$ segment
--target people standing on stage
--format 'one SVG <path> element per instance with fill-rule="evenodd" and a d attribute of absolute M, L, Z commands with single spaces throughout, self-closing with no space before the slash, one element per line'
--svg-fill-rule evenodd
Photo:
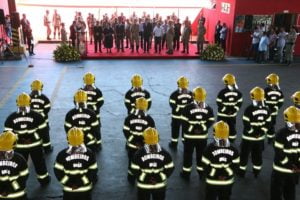
<path fill-rule="evenodd" d="M 166 35 L 167 47 L 167 51 L 166 53 L 171 55 L 172 53 L 173 55 L 173 47 L 174 33 L 175 35 L 174 30 L 174 28 L 173 21 L 169 20 L 168 22 L 168 26 Z"/>
<path fill-rule="evenodd" d="M 67 41 L 67 33 L 65 28 L 65 24 L 63 23 L 61 23 L 61 41 L 62 43 L 66 43 Z"/>
<path fill-rule="evenodd" d="M 143 48 L 144 36 L 144 22 L 143 18 L 139 18 L 139 28 L 140 42 L 141 48 Z"/>
<path fill-rule="evenodd" d="M 104 47 L 107 49 L 107 53 L 112 53 L 111 50 L 111 49 L 113 46 L 113 36 L 114 32 L 112 28 L 110 23 L 106 23 L 103 31 L 104 37 Z"/>
<path fill-rule="evenodd" d="M 189 21 L 185 21 L 184 23 L 184 27 L 181 40 L 182 40 L 183 46 L 183 51 L 180 53 L 185 53 L 189 54 L 189 42 L 192 31 L 191 29 L 191 25 Z"/>
<path fill-rule="evenodd" d="M 117 52 L 121 51 L 124 52 L 124 44 L 125 30 L 125 26 L 123 20 L 122 22 L 122 18 L 118 18 L 118 22 L 115 27 L 116 41 Z"/>
<path fill-rule="evenodd" d="M 197 52 L 194 54 L 202 54 L 203 50 L 203 46 L 205 41 L 204 35 L 206 34 L 206 28 L 205 28 L 203 23 L 200 19 L 199 22 L 197 29 L 198 29 L 197 38 Z"/>
<path fill-rule="evenodd" d="M 225 53 L 226 50 L 226 41 L 228 29 L 226 23 L 223 23 L 222 28 L 220 32 L 220 40 L 221 46 L 223 49 Z"/>
<path fill-rule="evenodd" d="M 87 22 L 89 34 L 90 43 L 91 45 L 93 40 L 94 34 L 93 32 L 96 21 L 96 19 L 95 19 L 93 14 L 89 13 L 89 14 L 87 18 Z"/>
<path fill-rule="evenodd" d="M 126 47 L 124 48 L 130 48 L 131 42 L 131 33 L 130 31 L 131 27 L 131 23 L 129 19 L 126 19 L 125 28 L 125 33 L 126 43 Z"/>
<path fill-rule="evenodd" d="M 293 61 L 293 55 L 296 41 L 297 37 L 296 27 L 294 26 L 293 25 L 290 29 L 290 31 L 286 37 L 286 61 L 289 66 Z"/>
<path fill-rule="evenodd" d="M 44 26 L 46 27 L 47 31 L 47 40 L 51 40 L 50 35 L 51 35 L 51 31 L 50 24 L 51 23 L 49 17 L 49 10 L 46 10 L 46 14 L 44 16 Z"/>
<path fill-rule="evenodd" d="M 75 47 L 76 35 L 76 21 L 73 21 L 72 25 L 70 27 L 70 37 L 69 38 L 71 39 L 71 43 L 73 47 Z"/>
<path fill-rule="evenodd" d="M 286 39 L 287 33 L 285 32 L 285 28 L 281 27 L 280 30 L 280 32 L 278 34 L 277 47 L 279 54 L 279 62 L 282 63 L 283 63 L 284 59 L 284 56 L 283 51 L 286 44 Z"/>
<path fill-rule="evenodd" d="M 30 27 L 30 23 L 28 19 L 26 18 L 26 14 L 24 14 L 23 13 L 22 18 L 20 22 L 22 28 L 23 36 L 24 44 L 27 44 L 27 33 Z"/>
<path fill-rule="evenodd" d="M 180 45 L 181 28 L 181 26 L 180 19 L 178 18 L 177 17 L 176 22 L 174 25 L 174 36 L 173 45 L 173 49 L 179 51 Z"/>
<path fill-rule="evenodd" d="M 61 21 L 61 16 L 58 14 L 56 9 L 55 8 L 52 20 L 52 23 L 54 31 L 54 39 L 56 39 L 56 30 L 58 33 L 58 39 L 60 39 L 61 29 L 60 31 Z"/>
<path fill-rule="evenodd" d="M 134 52 L 134 44 L 136 47 L 136 52 L 139 53 L 139 24 L 136 23 L 138 22 L 136 18 L 135 18 L 133 22 L 133 23 L 130 28 L 131 38 L 131 52 Z"/>
<path fill-rule="evenodd" d="M 163 34 L 163 28 L 162 28 L 160 23 L 156 23 L 158 24 L 155 26 L 153 31 L 155 43 L 155 53 L 157 53 L 157 51 L 160 55 L 161 51 L 161 41 Z"/>
<path fill-rule="evenodd" d="M 163 50 L 165 46 L 167 48 L 165 44 L 166 44 L 166 34 L 168 26 L 168 21 L 166 20 L 164 20 L 164 24 L 163 22 L 162 27 L 164 32 L 162 38 L 162 48 Z"/>
<path fill-rule="evenodd" d="M 217 23 L 217 25 L 215 27 L 215 32 L 214 36 L 215 40 L 215 44 L 218 44 L 219 46 L 220 42 L 220 32 L 222 28 L 220 19 Z"/>
<path fill-rule="evenodd" d="M 102 53 L 102 46 L 103 32 L 103 28 L 99 21 L 97 21 L 95 26 L 93 27 L 94 41 L 94 52 L 97 53 L 98 47 L 99 45 L 99 52 Z"/>
<path fill-rule="evenodd" d="M 144 53 L 147 53 L 145 52 L 149 53 L 150 43 L 152 41 L 150 41 L 152 33 L 152 24 L 150 23 L 150 19 L 148 18 L 147 17 L 144 25 L 144 46 L 143 50 L 144 48 Z"/>

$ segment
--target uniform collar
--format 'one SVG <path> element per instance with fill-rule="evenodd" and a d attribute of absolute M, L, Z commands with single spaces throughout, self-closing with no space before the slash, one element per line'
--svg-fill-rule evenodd
<path fill-rule="evenodd" d="M 148 144 L 145 144 L 144 147 L 147 154 L 151 153 L 150 150 L 150 148 Z M 155 153 L 158 153 L 162 151 L 162 149 L 160 145 L 161 144 L 156 144 L 157 152 Z"/>

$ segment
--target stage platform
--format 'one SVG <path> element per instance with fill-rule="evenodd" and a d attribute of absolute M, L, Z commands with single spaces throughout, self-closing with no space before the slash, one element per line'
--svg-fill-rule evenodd
<path fill-rule="evenodd" d="M 112 49 L 112 53 L 107 53 L 106 49 L 102 47 L 102 53 L 99 52 L 95 53 L 94 50 L 94 44 L 89 44 L 87 48 L 88 48 L 88 52 L 87 55 L 82 57 L 82 59 L 198 59 L 199 57 L 200 56 L 194 53 L 198 50 L 195 44 L 190 44 L 190 50 L 189 54 L 185 53 L 181 53 L 181 52 L 183 48 L 181 43 L 180 50 L 178 51 L 174 51 L 172 55 L 167 54 L 165 48 L 163 49 L 162 50 L 160 54 L 154 52 L 154 44 L 152 44 L 152 48 L 150 49 L 149 53 L 144 53 L 143 49 L 139 48 L 139 53 L 134 52 L 132 54 L 131 49 L 127 48 L 124 49 L 125 52 L 117 52 L 117 50 L 114 46 Z"/>

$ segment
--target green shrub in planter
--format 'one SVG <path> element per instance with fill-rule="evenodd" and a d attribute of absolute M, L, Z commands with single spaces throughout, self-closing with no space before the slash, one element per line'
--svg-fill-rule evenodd
<path fill-rule="evenodd" d="M 60 62 L 68 62 L 79 61 L 80 59 L 80 54 L 76 49 L 71 46 L 68 45 L 64 43 L 60 45 L 53 51 L 55 61 Z"/>
<path fill-rule="evenodd" d="M 216 44 L 209 44 L 206 48 L 202 53 L 202 55 L 200 55 L 200 57 L 202 60 L 215 61 L 220 61 L 224 60 L 225 56 L 224 50 L 218 45 Z"/>

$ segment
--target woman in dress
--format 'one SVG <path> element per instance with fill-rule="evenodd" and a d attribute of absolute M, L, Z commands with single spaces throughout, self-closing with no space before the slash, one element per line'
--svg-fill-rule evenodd
<path fill-rule="evenodd" d="M 103 29 L 104 37 L 104 46 L 107 50 L 107 53 L 111 53 L 111 49 L 113 46 L 113 34 L 114 32 L 112 28 L 110 23 L 107 23 L 105 26 L 104 31 Z"/>

